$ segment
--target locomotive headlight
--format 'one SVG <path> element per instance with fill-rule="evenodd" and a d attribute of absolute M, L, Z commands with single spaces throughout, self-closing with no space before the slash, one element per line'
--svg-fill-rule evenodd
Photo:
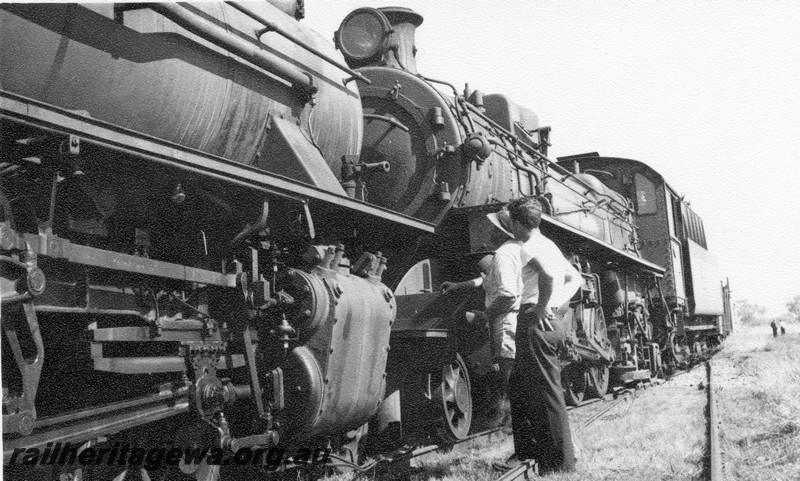
<path fill-rule="evenodd" d="M 335 42 L 338 49 L 342 51 L 348 64 L 352 67 L 358 67 L 380 58 L 385 50 L 391 30 L 391 26 L 385 15 L 376 9 L 365 7 L 355 10 L 346 16 L 335 35 Z"/>

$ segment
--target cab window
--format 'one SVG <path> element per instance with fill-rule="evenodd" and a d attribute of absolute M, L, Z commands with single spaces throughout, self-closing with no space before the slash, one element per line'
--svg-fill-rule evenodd
<path fill-rule="evenodd" d="M 636 210 L 639 215 L 655 214 L 657 212 L 656 199 L 656 192 L 654 183 L 640 173 L 636 173 L 635 176 L 636 202 Z"/>
<path fill-rule="evenodd" d="M 679 237 L 678 229 L 680 225 L 680 202 L 667 191 L 667 199 L 666 206 L 667 214 L 666 216 L 670 234 L 671 237 Z"/>

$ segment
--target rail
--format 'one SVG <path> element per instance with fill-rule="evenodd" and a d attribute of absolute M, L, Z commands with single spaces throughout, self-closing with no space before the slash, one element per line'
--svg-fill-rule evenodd
<path fill-rule="evenodd" d="M 493 435 L 502 432 L 505 427 L 501 426 L 476 433 L 456 441 L 424 446 L 392 455 L 381 455 L 361 465 L 335 455 L 329 456 L 336 461 L 327 465 L 333 467 L 346 467 L 356 472 L 363 473 L 376 468 L 381 465 L 389 465 L 414 458 L 419 458 L 442 450 L 449 449 L 457 445 L 471 441 L 477 441 L 488 439 Z M 638 388 L 634 386 L 618 390 L 614 394 L 617 398 L 578 428 L 578 432 L 600 418 L 611 409 L 629 397 Z M 536 464 L 532 462 L 525 462 L 506 473 L 498 479 L 507 481 L 522 478 L 527 479 L 527 475 L 531 472 L 536 472 Z M 595 403 L 608 400 L 605 398 L 588 400 L 575 407 L 567 407 L 568 411 L 584 408 Z"/>
<path fill-rule="evenodd" d="M 709 461 L 705 478 L 711 481 L 725 481 L 719 439 L 719 423 L 715 395 L 713 389 L 711 371 L 711 361 L 706 361 L 707 374 L 708 412 L 708 441 Z M 626 388 L 615 393 L 619 398 L 588 419 L 576 429 L 576 433 L 580 433 L 585 428 L 604 416 L 610 410 L 624 401 L 630 399 L 636 399 L 636 388 Z M 527 462 L 519 465 L 499 477 L 494 481 L 513 481 L 519 479 L 529 479 L 538 474 L 537 467 L 534 462 Z M 581 408 L 594 402 L 602 401 L 602 399 L 595 399 L 571 409 Z M 674 378 L 687 372 L 687 370 L 683 370 L 670 377 Z"/>
<path fill-rule="evenodd" d="M 576 435 L 584 429 L 602 417 L 609 411 L 624 401 L 628 401 L 632 395 L 635 399 L 636 387 L 630 387 L 621 389 L 614 393 L 617 398 L 592 416 L 579 426 L 575 431 Z M 533 476 L 538 475 L 538 465 L 532 460 L 527 460 L 514 467 L 495 480 L 496 481 L 511 481 L 519 479 L 529 479 Z M 592 404 L 606 400 L 605 398 L 597 398 L 584 402 L 576 407 L 567 407 L 568 411 L 582 408 Z"/>
<path fill-rule="evenodd" d="M 386 464 L 390 464 L 418 457 L 444 449 L 448 449 L 456 445 L 471 441 L 487 438 L 493 434 L 502 431 L 503 427 L 498 427 L 483 431 L 453 442 L 424 446 L 394 455 L 382 455 L 375 458 L 362 465 L 357 464 L 338 456 L 333 455 L 329 456 L 338 462 L 332 463 L 328 463 L 328 466 L 335 467 L 346 467 L 362 473 L 375 468 L 380 465 Z"/>
<path fill-rule="evenodd" d="M 494 481 L 510 481 L 522 478 L 523 479 L 529 479 L 533 476 L 538 476 L 538 466 L 534 461 L 530 460 L 521 463 L 498 478 Z"/>
<path fill-rule="evenodd" d="M 707 377 L 708 411 L 708 429 L 709 477 L 710 481 L 722 481 L 724 478 L 724 474 L 720 443 L 719 422 L 718 411 L 716 403 L 716 396 L 714 392 L 714 387 L 712 383 L 712 365 L 710 360 L 706 361 Z"/>

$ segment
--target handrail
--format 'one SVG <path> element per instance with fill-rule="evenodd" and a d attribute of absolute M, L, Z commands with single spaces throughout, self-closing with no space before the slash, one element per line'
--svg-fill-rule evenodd
<path fill-rule="evenodd" d="M 256 45 L 229 33 L 225 29 L 206 20 L 182 5 L 177 3 L 143 3 L 142 7 L 149 8 L 169 19 L 181 27 L 202 38 L 237 55 L 288 82 L 296 89 L 308 95 L 315 93 L 317 89 L 313 84 L 311 75 L 298 69 L 287 62 L 264 51 Z"/>
<path fill-rule="evenodd" d="M 246 6 L 238 2 L 228 0 L 227 4 L 263 25 L 266 28 L 258 32 L 259 37 L 263 34 L 269 32 L 274 32 L 295 44 L 314 54 L 327 62 L 339 68 L 349 74 L 355 79 L 371 85 L 371 81 L 360 73 L 351 69 L 335 59 L 327 55 L 283 29 L 274 22 L 264 18 Z"/>
<path fill-rule="evenodd" d="M 382 120 L 404 131 L 405 132 L 409 132 L 409 128 L 396 119 L 383 115 L 365 113 L 363 116 L 365 118 Z"/>
<path fill-rule="evenodd" d="M 623 205 L 617 200 L 607 194 L 598 191 L 594 188 L 565 168 L 542 154 L 531 149 L 523 149 L 528 153 L 548 163 L 556 170 L 567 177 L 571 177 L 589 191 L 594 192 L 598 195 L 609 198 L 612 203 L 620 204 L 622 208 L 626 211 L 630 210 L 628 206 Z M 523 146 L 527 146 L 525 142 L 521 142 L 518 137 L 500 125 L 477 108 L 468 102 L 464 102 L 469 111 L 477 115 L 510 139 L 515 142 Z"/>

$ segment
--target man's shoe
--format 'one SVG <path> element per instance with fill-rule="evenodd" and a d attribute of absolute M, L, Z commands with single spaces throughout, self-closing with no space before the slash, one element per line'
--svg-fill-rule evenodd
<path fill-rule="evenodd" d="M 498 471 L 505 472 L 509 471 L 517 467 L 524 462 L 518 458 L 515 452 L 508 458 L 504 462 L 498 461 L 493 463 L 493 468 Z M 527 460 L 533 467 L 536 464 L 531 460 Z"/>

